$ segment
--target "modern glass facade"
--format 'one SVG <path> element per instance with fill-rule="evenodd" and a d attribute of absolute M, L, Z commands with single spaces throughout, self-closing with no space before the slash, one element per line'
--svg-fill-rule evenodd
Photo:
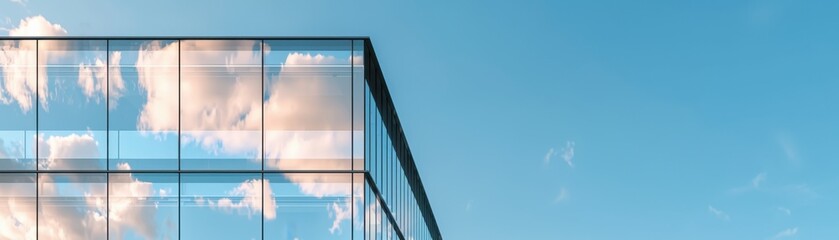
<path fill-rule="evenodd" d="M 410 239 L 442 239 L 369 39 L 360 37 L 316 38 L 69 38 L 0 38 L 0 223 L 0 239 Z"/>

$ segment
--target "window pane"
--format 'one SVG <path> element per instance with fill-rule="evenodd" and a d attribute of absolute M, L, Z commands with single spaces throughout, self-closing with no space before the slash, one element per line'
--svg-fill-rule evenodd
<path fill-rule="evenodd" d="M 360 40 L 353 40 L 352 67 L 353 67 L 352 76 L 352 122 L 353 120 L 352 129 L 353 136 L 352 145 L 353 170 L 364 170 L 364 134 L 365 118 L 364 113 L 365 89 L 366 85 L 364 75 L 364 41 Z"/>
<path fill-rule="evenodd" d="M 266 51 L 265 68 L 265 147 L 265 169 L 300 170 L 315 170 L 319 169 L 342 170 L 351 169 L 352 149 L 352 114 L 351 41 L 326 40 L 322 41 L 289 40 L 285 41 L 266 41 Z"/>
<path fill-rule="evenodd" d="M 0 217 L 0 230 L 0 239 L 36 239 L 36 195 L 35 174 L 0 174 Z"/>
<path fill-rule="evenodd" d="M 132 169 L 151 170 L 166 170 L 177 169 L 178 147 L 178 41 L 140 41 L 116 40 L 109 42 L 110 58 L 109 74 L 111 102 L 109 106 L 109 145 L 110 169 L 114 169 L 121 164 L 130 164 Z"/>
<path fill-rule="evenodd" d="M 106 125 L 107 63 L 106 40 L 40 40 L 39 45 L 39 63 L 38 89 L 42 100 L 38 108 L 38 150 L 39 168 L 43 170 L 88 170 L 105 169 L 106 145 Z M 111 101 L 119 99 L 117 94 L 111 95 Z"/>
<path fill-rule="evenodd" d="M 33 108 L 36 104 L 36 65 L 36 40 L 1 40 L 0 45 L 0 96 L 0 133 L 0 170 L 35 170 L 35 164 L 33 155 L 34 149 L 32 140 L 35 134 L 35 112 Z"/>
<path fill-rule="evenodd" d="M 266 211 L 265 220 L 265 239 L 351 239 L 352 232 L 351 227 L 353 200 L 350 196 L 351 186 L 351 174 L 293 173 L 295 174 L 265 174 L 266 180 L 270 185 L 270 191 L 276 204 L 276 214 L 267 214 L 272 211 Z M 266 204 L 266 209 L 274 204 Z M 362 199 L 357 199 L 359 205 Z"/>
<path fill-rule="evenodd" d="M 182 174 L 181 179 L 182 193 L 181 204 L 181 235 L 183 239 L 261 239 L 262 190 L 263 186 L 259 174 L 195 174 Z"/>
<path fill-rule="evenodd" d="M 354 173 L 353 176 L 352 190 L 353 198 L 352 220 L 353 232 L 353 239 L 364 239 L 364 226 L 365 206 L 364 208 L 365 202 L 365 190 L 364 173 Z"/>
<path fill-rule="evenodd" d="M 261 91 L 262 85 L 261 64 L 262 58 L 260 41 L 242 40 L 233 41 L 225 40 L 193 40 L 181 42 L 181 87 L 182 169 L 261 169 L 261 129 L 262 121 Z"/>
<path fill-rule="evenodd" d="M 109 233 L 111 239 L 178 239 L 178 174 L 147 174 L 111 173 L 109 179 Z M 119 170 L 129 170 L 127 164 L 121 164 Z"/>
<path fill-rule="evenodd" d="M 40 174 L 39 181 L 38 239 L 106 239 L 106 175 L 97 173 L 93 174 Z"/>

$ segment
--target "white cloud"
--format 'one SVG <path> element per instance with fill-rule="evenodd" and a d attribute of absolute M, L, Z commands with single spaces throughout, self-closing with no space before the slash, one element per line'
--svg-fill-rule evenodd
<path fill-rule="evenodd" d="M 574 152 L 575 142 L 571 141 L 566 141 L 566 146 L 561 149 L 562 154 L 561 155 L 563 159 L 570 167 L 574 167 L 574 165 L 572 161 L 574 157 Z"/>
<path fill-rule="evenodd" d="M 145 239 L 153 239 L 158 237 L 158 231 L 156 221 L 157 208 L 146 199 L 156 195 L 151 182 L 144 182 L 137 179 L 131 174 L 112 174 L 110 178 L 110 195 L 109 216 L 110 220 L 111 234 L 122 237 L 129 228 Z M 126 163 L 120 163 L 117 167 L 118 170 L 129 170 L 132 168 Z M 159 189 L 158 196 L 163 196 L 163 189 Z"/>
<path fill-rule="evenodd" d="M 244 182 L 229 192 L 229 195 L 242 197 L 241 201 L 235 202 L 229 198 L 222 198 L 217 201 L 206 200 L 211 208 L 218 209 L 229 212 L 235 211 L 240 214 L 244 214 L 249 217 L 256 215 L 265 214 L 265 219 L 276 219 L 276 202 L 273 196 L 272 190 L 270 187 L 270 181 L 264 180 L 263 186 L 263 180 L 253 179 Z M 264 200 L 265 211 L 262 212 Z M 196 198 L 196 202 L 200 201 Z M 262 195 L 264 191 L 264 196 Z"/>
<path fill-rule="evenodd" d="M 46 160 L 38 163 L 41 169 L 72 169 L 95 170 L 100 168 L 96 160 L 99 156 L 98 142 L 90 131 L 81 135 L 73 133 L 65 136 L 50 136 L 45 139 L 43 134 L 38 135 L 39 156 L 46 157 Z"/>
<path fill-rule="evenodd" d="M 28 112 L 31 108 L 33 104 L 37 86 L 36 75 L 36 49 L 34 41 L 23 41 L 15 42 L 5 41 L 0 44 L 0 69 L 3 73 L 3 78 L 0 82 L 0 103 L 8 105 L 16 102 L 23 112 Z M 46 89 L 38 89 L 42 92 Z"/>
<path fill-rule="evenodd" d="M 795 236 L 798 232 L 798 227 L 793 227 L 795 228 L 789 228 L 782 231 L 773 236 L 771 239 L 778 239 Z"/>
<path fill-rule="evenodd" d="M 84 184 L 80 183 L 62 186 L 61 193 L 52 175 L 42 174 L 39 179 L 42 202 L 40 208 L 39 239 L 86 239 L 105 235 L 105 221 L 106 201 L 103 183 Z M 111 233 L 121 237 L 126 229 L 131 229 L 144 238 L 151 239 L 158 237 L 155 221 L 156 208 L 145 203 L 146 199 L 154 193 L 151 183 L 138 180 L 130 174 L 115 174 L 110 177 L 110 220 Z M 0 216 L 9 216 L 0 218 L 0 239 L 35 239 L 35 209 L 34 202 L 21 199 L 23 196 L 35 197 L 34 182 L 30 184 L 0 184 Z M 57 196 L 61 196 L 69 191 L 80 191 L 83 195 L 83 202 L 51 202 Z M 117 169 L 129 171 L 130 167 L 126 164 L 120 164 Z"/>
<path fill-rule="evenodd" d="M 98 102 L 100 98 L 109 97 L 109 107 L 112 108 L 116 107 L 118 100 L 123 94 L 125 87 L 119 66 L 119 62 L 121 58 L 121 52 L 117 51 L 111 53 L 110 59 L 111 73 L 108 72 L 108 65 L 100 58 L 96 58 L 93 64 L 89 64 L 79 63 L 79 73 L 77 81 L 87 99 L 94 99 Z M 108 76 L 110 73 L 110 84 L 108 84 Z"/>
<path fill-rule="evenodd" d="M 354 198 L 347 198 L 341 205 L 337 202 L 331 203 L 330 207 L 331 211 L 330 214 L 333 218 L 333 222 L 331 227 L 329 229 L 330 233 L 334 234 L 337 231 L 341 231 L 340 225 L 342 221 L 349 220 L 352 218 L 352 207 L 354 206 L 352 202 Z"/>
<path fill-rule="evenodd" d="M 135 65 L 138 76 L 138 82 L 141 89 L 145 90 L 147 102 L 142 106 L 138 119 L 138 129 L 155 133 L 159 133 L 177 131 L 178 127 L 178 111 L 179 106 L 178 91 L 178 45 L 174 44 L 163 45 L 160 41 L 153 41 L 139 48 L 138 59 Z"/>
<path fill-rule="evenodd" d="M 347 102 L 339 97 L 322 96 L 326 93 L 348 89 L 333 89 L 330 79 L 310 74 L 282 74 L 265 86 L 268 96 L 264 103 L 260 95 L 262 76 L 234 66 L 258 66 L 262 60 L 260 54 L 251 52 L 259 43 L 254 41 L 182 41 L 180 55 L 182 67 L 180 94 L 182 100 L 180 109 L 182 141 L 186 144 L 192 143 L 211 153 L 260 155 L 260 131 L 264 106 L 265 112 L 265 144 L 266 168 L 287 170 L 348 169 L 352 145 L 349 117 L 351 109 Z M 179 78 L 177 70 L 179 51 L 177 43 L 166 44 L 155 41 L 141 47 L 136 64 L 140 86 L 146 92 L 147 102 L 143 105 L 138 121 L 138 129 L 154 133 L 178 130 L 178 88 L 176 84 Z M 362 192 L 362 188 L 351 189 L 350 184 L 336 184 L 335 175 L 323 174 L 290 174 L 286 177 L 298 186 L 302 193 L 319 198 L 334 196 L 350 196 L 354 192 Z M 349 59 L 338 59 L 332 56 L 295 53 L 288 54 L 280 71 L 297 73 L 312 71 L 311 64 L 349 63 Z M 334 221 L 329 231 L 334 233 L 340 230 L 340 222 L 351 219 L 351 210 L 360 200 L 352 196 L 345 200 L 335 201 L 326 207 Z M 237 202 L 224 198 L 207 204 L 214 208 L 251 215 L 256 207 L 252 197 Z M 249 180 L 231 193 L 250 196 L 256 180 Z M 215 71 L 196 71 L 196 67 L 219 66 Z M 273 207 L 266 206 L 266 219 L 274 218 Z M 272 202 L 270 188 L 266 188 L 266 201 Z"/>
<path fill-rule="evenodd" d="M 759 187 L 761 183 L 765 181 L 767 176 L 767 173 L 763 172 L 753 178 L 751 182 L 752 182 L 752 186 L 755 188 L 757 188 Z"/>
<path fill-rule="evenodd" d="M 0 238 L 17 239 L 35 239 L 35 235 L 39 235 L 39 239 L 85 239 L 94 236 L 103 236 L 105 223 L 105 192 L 101 189 L 83 184 L 72 184 L 67 187 L 83 193 L 83 202 L 52 202 L 55 196 L 61 196 L 51 174 L 42 174 L 39 178 L 39 191 L 42 197 L 42 202 L 40 209 L 39 233 L 35 232 L 35 210 L 34 202 L 21 200 L 14 197 L 10 198 L 0 198 L 0 216 L 11 216 L 0 218 Z M 98 154 L 95 141 L 91 134 L 87 133 L 82 135 L 72 134 L 65 136 L 51 136 L 45 139 L 43 135 L 39 135 L 37 140 L 40 147 L 40 154 L 47 157 L 47 161 L 42 164 L 42 169 L 96 169 L 87 162 L 77 160 L 81 158 L 95 158 Z M 0 195 L 10 194 L 14 196 L 34 196 L 34 186 L 26 186 L 20 185 L 11 187 L 4 183 Z M 74 159 L 69 161 L 63 161 L 59 159 Z"/>
<path fill-rule="evenodd" d="M 262 63 L 258 51 L 255 55 L 252 51 L 258 42 L 254 41 L 182 41 L 180 44 L 182 69 L 180 98 L 184 100 L 180 106 L 182 137 L 183 143 L 193 143 L 213 153 L 246 154 L 259 155 L 261 119 L 261 95 L 253 93 L 261 92 L 261 75 L 231 66 L 256 65 Z M 148 101 L 142 108 L 138 122 L 138 129 L 155 133 L 177 130 L 178 122 L 178 74 L 177 70 L 178 58 L 178 43 L 165 45 L 159 42 L 152 42 L 140 49 L 138 60 L 136 65 L 141 88 L 145 90 Z M 196 67 L 216 66 L 226 66 L 215 70 L 221 71 L 196 71 Z M 218 49 L 227 49 L 230 51 L 218 51 Z"/>
<path fill-rule="evenodd" d="M 34 176 L 27 180 L 31 183 L 26 183 L 19 181 L 22 179 L 15 179 L 18 181 L 6 181 L 5 177 L 12 178 L 16 178 L 20 175 L 0 175 L 0 179 L 3 181 L 0 185 L 0 217 L 0 239 L 36 239 L 36 220 L 35 202 L 28 199 L 36 196 L 35 189 Z"/>
<path fill-rule="evenodd" d="M 54 24 L 49 21 L 41 15 L 37 15 L 20 20 L 19 27 L 9 30 L 9 36 L 62 36 L 67 35 L 67 31 L 62 26 L 58 24 Z"/>
<path fill-rule="evenodd" d="M 40 208 L 40 213 L 38 225 L 38 239 L 87 239 L 105 236 L 106 229 L 105 208 L 106 210 L 104 184 L 94 184 L 100 186 L 96 186 L 89 184 L 74 184 L 66 187 L 72 187 L 84 194 L 84 202 L 54 202 L 60 200 L 53 198 L 59 195 L 58 185 L 51 175 L 43 174 L 39 176 L 39 190 L 42 197 Z"/>
<path fill-rule="evenodd" d="M 558 154 L 553 147 L 549 149 L 544 158 L 544 164 L 547 165 L 549 164 L 551 159 Z"/>
<path fill-rule="evenodd" d="M 549 164 L 553 157 L 559 155 L 566 163 L 570 167 L 574 167 L 573 160 L 575 153 L 575 142 L 571 141 L 566 141 L 565 146 L 560 148 L 559 151 L 556 151 L 555 148 L 550 148 L 546 154 L 544 158 L 544 163 L 545 165 Z"/>
<path fill-rule="evenodd" d="M 726 213 L 714 207 L 709 205 L 708 208 L 709 212 L 710 212 L 716 217 L 720 219 L 725 221 L 729 221 L 730 220 L 730 216 Z"/>
<path fill-rule="evenodd" d="M 43 106 L 47 106 L 46 100 L 48 95 L 45 69 L 38 69 L 36 65 L 37 54 L 35 41 L 5 41 L 0 43 L 0 70 L 2 70 L 4 79 L 0 83 L 3 86 L 0 89 L 0 103 L 5 104 L 17 103 L 23 112 L 29 111 L 32 107 L 36 95 L 36 91 Z M 17 27 L 9 30 L 9 36 L 64 36 L 68 32 L 60 25 L 51 23 L 41 15 L 38 15 L 22 19 Z M 38 73 L 44 81 L 39 86 L 36 79 Z M 56 44 L 56 42 L 44 42 L 41 44 L 46 46 L 52 44 Z M 43 59 L 47 59 L 46 53 L 40 53 Z"/>
<path fill-rule="evenodd" d="M 789 216 L 790 214 L 791 216 L 791 210 L 787 208 L 782 207 L 778 207 L 777 210 L 780 211 L 785 214 Z"/>

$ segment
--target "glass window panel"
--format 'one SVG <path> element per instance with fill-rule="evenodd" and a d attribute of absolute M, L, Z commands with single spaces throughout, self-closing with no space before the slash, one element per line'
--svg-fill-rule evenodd
<path fill-rule="evenodd" d="M 35 111 L 33 107 L 36 105 L 36 87 L 37 65 L 36 40 L 0 40 L 0 117 L 0 156 L 0 170 L 32 170 L 36 169 L 33 155 L 34 151 L 32 140 L 35 135 Z"/>
<path fill-rule="evenodd" d="M 260 174 L 216 173 L 197 173 L 193 174 L 181 174 L 181 238 L 186 239 L 261 239 L 261 218 L 263 201 L 262 196 L 263 186 Z"/>
<path fill-rule="evenodd" d="M 109 161 L 110 169 L 115 169 L 121 164 L 130 164 L 132 169 L 145 170 L 170 170 L 178 168 L 178 107 L 179 102 L 178 87 L 178 41 L 142 40 L 114 40 L 109 42 L 110 57 L 109 78 L 111 101 L 109 105 Z"/>
<path fill-rule="evenodd" d="M 265 78 L 264 106 L 265 110 L 265 169 L 300 170 L 347 170 L 352 168 L 352 93 L 351 40 L 324 40 L 320 41 L 300 40 L 288 40 L 284 41 L 266 41 Z"/>
<path fill-rule="evenodd" d="M 352 218 L 353 234 L 353 239 L 364 239 L 364 233 L 365 199 L 365 188 L 364 173 L 354 173 L 353 176 L 352 188 L 353 200 Z"/>
<path fill-rule="evenodd" d="M 379 198 L 375 196 L 369 183 L 365 181 L 365 196 L 364 200 L 365 204 L 364 211 L 365 215 L 365 220 L 364 225 L 366 233 L 366 239 L 381 239 L 382 231 L 383 218 L 383 214 L 381 206 L 379 203 Z"/>
<path fill-rule="evenodd" d="M 265 174 L 266 179 L 270 186 L 270 192 L 274 195 L 271 199 L 272 204 L 265 204 L 267 209 L 272 205 L 276 204 L 276 214 L 270 214 L 270 210 L 266 210 L 265 220 L 265 239 L 352 239 L 351 222 L 353 218 L 352 206 L 356 203 L 361 204 L 361 198 L 351 199 L 351 174 L 291 173 L 289 174 Z"/>
<path fill-rule="evenodd" d="M 106 219 L 106 193 L 107 185 L 105 173 L 66 174 L 62 173 L 42 173 L 39 177 L 38 238 L 43 239 L 106 239 L 107 224 Z"/>
<path fill-rule="evenodd" d="M 109 179 L 109 234 L 112 239 L 178 239 L 178 174 L 138 173 L 111 173 Z M 121 170 L 126 170 L 126 163 L 119 166 Z"/>
<path fill-rule="evenodd" d="M 8 173 L 4 174 L 0 174 L 0 230 L 0 239 L 36 239 L 36 191 L 35 174 L 15 174 Z"/>
<path fill-rule="evenodd" d="M 262 75 L 262 60 L 261 41 L 245 40 L 191 40 L 181 42 L 181 126 L 182 130 L 181 169 L 210 169 L 249 170 L 261 169 L 261 143 L 262 107 L 261 103 Z"/>
<path fill-rule="evenodd" d="M 364 170 L 364 133 L 365 119 L 364 115 L 365 89 L 366 85 L 364 75 L 364 40 L 353 40 L 352 67 L 352 118 L 353 138 L 352 142 L 353 146 L 352 154 L 354 170 Z"/>
<path fill-rule="evenodd" d="M 107 68 L 106 63 L 108 59 L 105 40 L 39 40 L 38 63 L 39 67 L 38 86 L 41 101 L 38 107 L 38 167 L 43 170 L 90 170 L 105 169 L 106 153 L 106 142 Z M 118 95 L 111 95 L 111 100 L 118 99 Z"/>

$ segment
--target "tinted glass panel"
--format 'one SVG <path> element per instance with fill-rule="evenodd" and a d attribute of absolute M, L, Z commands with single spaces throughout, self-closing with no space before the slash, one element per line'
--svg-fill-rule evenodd
<path fill-rule="evenodd" d="M 352 128 L 353 134 L 352 146 L 353 170 L 364 170 L 364 138 L 365 114 L 364 116 L 365 89 L 366 85 L 364 77 L 364 41 L 357 40 L 353 41 L 352 64 Z"/>
<path fill-rule="evenodd" d="M 261 239 L 261 225 L 260 221 L 262 212 L 262 182 L 260 174 L 182 174 L 181 179 L 181 238 L 186 239 Z"/>
<path fill-rule="evenodd" d="M 107 186 L 105 173 L 65 174 L 40 174 L 39 181 L 38 232 L 38 239 L 106 239 L 106 231 L 107 227 L 106 218 L 106 192 Z"/>
<path fill-rule="evenodd" d="M 0 239 L 35 239 L 36 217 L 36 191 L 35 174 L 7 174 L 0 174 L 0 231 Z"/>
<path fill-rule="evenodd" d="M 352 234 L 351 227 L 353 199 L 351 197 L 351 174 L 296 173 L 294 174 L 266 174 L 266 182 L 270 184 L 270 192 L 273 196 L 271 204 L 266 204 L 265 227 L 265 239 L 351 239 Z M 267 209 L 276 203 L 276 213 Z"/>
<path fill-rule="evenodd" d="M 266 41 L 265 81 L 265 169 L 302 170 L 331 169 L 352 169 L 352 92 L 351 41 L 314 41 L 290 40 L 288 41 Z"/>
<path fill-rule="evenodd" d="M 153 174 L 111 173 L 109 179 L 109 234 L 111 239 L 178 239 L 178 174 Z M 118 166 L 120 170 L 127 170 L 125 163 Z"/>
<path fill-rule="evenodd" d="M 106 149 L 106 113 L 108 89 L 107 82 L 107 61 L 106 40 L 39 40 L 39 63 L 38 89 L 42 100 L 38 107 L 38 150 L 39 168 L 43 170 L 90 170 L 105 169 Z M 111 100 L 119 99 L 119 95 L 111 95 Z"/>
<path fill-rule="evenodd" d="M 2 40 L 0 44 L 0 117 L 0 156 L 0 170 L 21 170 L 26 169 L 35 170 L 33 139 L 35 135 L 35 111 L 37 86 L 36 81 L 37 69 L 36 54 L 36 41 L 32 40 L 15 41 L 11 40 Z"/>
<path fill-rule="evenodd" d="M 262 58 L 261 41 L 241 40 L 234 41 L 222 40 L 192 40 L 181 42 L 181 92 L 182 169 L 261 169 L 261 130 L 262 120 L 261 91 L 262 85 L 261 64 Z"/>
<path fill-rule="evenodd" d="M 178 168 L 178 107 L 179 102 L 178 87 L 178 41 L 118 41 L 109 41 L 110 57 L 109 75 L 111 102 L 109 106 L 109 167 L 114 170 L 121 164 L 129 164 L 134 169 L 152 170 L 157 169 L 169 170 Z"/>

